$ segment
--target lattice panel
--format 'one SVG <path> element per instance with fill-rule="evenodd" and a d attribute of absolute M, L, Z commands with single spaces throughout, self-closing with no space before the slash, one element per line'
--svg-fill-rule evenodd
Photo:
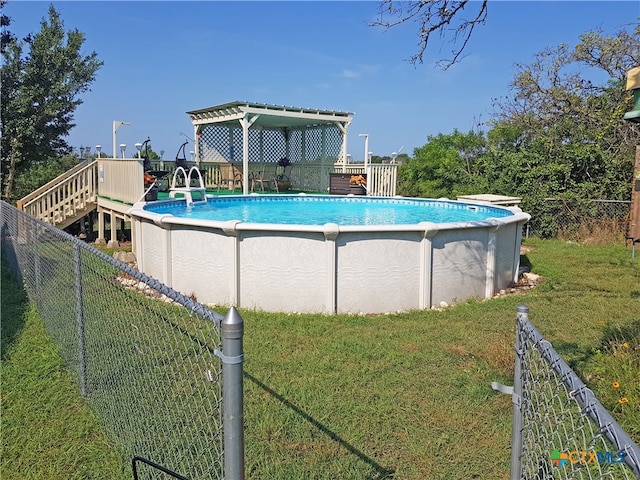
<path fill-rule="evenodd" d="M 269 129 L 255 128 L 249 129 L 249 162 L 257 164 L 274 163 L 286 156 L 293 164 L 306 163 L 314 163 L 324 161 L 331 163 L 336 162 L 339 157 L 342 145 L 342 137 L 337 126 L 331 125 L 299 129 Z M 199 162 L 228 162 L 237 163 L 241 162 L 243 153 L 242 130 L 239 126 L 234 127 L 215 125 L 201 127 L 199 138 Z"/>

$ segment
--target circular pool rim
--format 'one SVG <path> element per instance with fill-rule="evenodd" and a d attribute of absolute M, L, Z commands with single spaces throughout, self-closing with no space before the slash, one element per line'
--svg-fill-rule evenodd
<path fill-rule="evenodd" d="M 389 204 L 431 204 L 454 209 L 465 209 L 508 212 L 508 215 L 487 218 L 480 220 L 469 220 L 445 222 L 423 221 L 412 223 L 358 225 L 354 224 L 342 224 L 335 222 L 327 222 L 319 224 L 292 223 L 248 222 L 237 219 L 219 220 L 178 216 L 171 213 L 159 213 L 154 211 L 156 206 L 179 206 L 186 207 L 185 198 L 170 199 L 151 202 L 142 202 L 135 205 L 131 211 L 142 217 L 153 219 L 157 223 L 195 225 L 204 225 L 220 228 L 231 225 L 235 225 L 241 229 L 250 229 L 322 231 L 327 224 L 338 225 L 341 231 L 369 231 L 381 229 L 422 230 L 425 225 L 436 225 L 440 228 L 454 228 L 458 226 L 475 226 L 493 222 L 494 220 L 513 216 L 522 212 L 519 208 L 465 201 L 459 201 L 441 198 L 440 199 L 402 197 L 365 197 L 350 195 L 345 196 L 337 195 L 305 194 L 277 195 L 273 194 L 259 195 L 254 193 L 249 195 L 230 195 L 222 197 L 207 195 L 207 201 L 211 200 L 217 203 L 234 202 L 239 200 L 267 204 L 271 201 L 312 202 L 377 202 Z M 149 216 L 147 212 L 156 216 Z"/>
<path fill-rule="evenodd" d="M 424 222 L 398 225 L 339 225 L 332 223 L 317 225 L 251 223 L 235 220 L 221 221 L 185 218 L 152 212 L 143 201 L 130 208 L 136 256 L 140 270 L 186 295 L 194 295 L 200 303 L 277 312 L 334 313 L 372 314 L 431 308 L 462 302 L 470 298 L 488 298 L 516 281 L 519 265 L 522 228 L 531 217 L 519 208 L 444 199 L 424 199 L 464 207 L 490 208 L 511 212 L 508 216 L 484 220 L 443 223 Z M 167 202 L 186 205 L 184 198 L 152 202 L 157 205 Z M 335 201 L 362 201 L 352 197 L 330 196 Z M 372 197 L 393 202 L 406 197 Z M 233 197 L 252 199 L 254 195 Z"/>

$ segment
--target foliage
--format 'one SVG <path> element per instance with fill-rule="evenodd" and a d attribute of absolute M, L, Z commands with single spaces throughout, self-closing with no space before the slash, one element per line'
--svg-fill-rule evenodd
<path fill-rule="evenodd" d="M 14 198 L 18 199 L 22 198 L 79 163 L 79 159 L 74 155 L 65 155 L 59 158 L 52 158 L 47 161 L 34 163 L 27 168 L 22 175 L 18 176 L 15 180 L 13 190 L 13 194 Z"/>
<path fill-rule="evenodd" d="M 530 65 L 518 65 L 511 87 L 513 95 L 493 100 L 496 112 L 489 123 L 490 129 L 486 134 L 477 132 L 445 134 L 429 137 L 426 145 L 415 149 L 414 156 L 399 172 L 399 190 L 401 194 L 415 196 L 454 197 L 466 193 L 490 193 L 522 197 L 522 208 L 531 214 L 537 230 L 552 235 L 557 228 L 553 221 L 553 212 L 547 211 L 545 199 L 554 198 L 574 202 L 578 199 L 596 199 L 627 200 L 630 194 L 635 146 L 640 142 L 639 124 L 623 121 L 623 113 L 632 109 L 632 95 L 625 90 L 624 81 L 627 70 L 640 63 L 640 28 L 636 28 L 634 35 L 622 30 L 614 37 L 605 37 L 595 30 L 583 34 L 575 48 L 562 45 L 539 52 Z M 608 79 L 603 82 L 595 82 L 604 76 Z"/>
<path fill-rule="evenodd" d="M 453 196 L 470 193 L 483 188 L 478 162 L 486 147 L 486 142 L 482 133 L 476 132 L 470 132 L 465 134 L 455 130 L 452 134 L 446 135 L 429 136 L 427 144 L 414 150 L 414 157 L 400 167 L 398 189 L 400 194 L 410 196 L 418 196 L 434 198 Z"/>
<path fill-rule="evenodd" d="M 88 91 L 97 71 L 102 65 L 95 52 L 87 55 L 81 53 L 85 35 L 76 29 L 65 32 L 63 22 L 52 4 L 48 12 L 48 19 L 42 19 L 39 33 L 28 36 L 21 41 L 12 36 L 3 37 L 2 53 L 4 61 L 1 70 L 3 87 L 1 97 L 2 136 L 1 140 L 3 184 L 2 198 L 10 201 L 18 198 L 14 189 L 20 176 L 25 175 L 35 166 L 40 166 L 69 153 L 71 149 L 64 138 L 75 125 L 73 121 L 74 110 L 83 102 L 78 96 Z M 10 20 L 3 16 L 3 23 L 9 24 Z M 28 53 L 24 55 L 24 45 L 28 45 Z M 29 180 L 22 180 L 25 185 Z"/>

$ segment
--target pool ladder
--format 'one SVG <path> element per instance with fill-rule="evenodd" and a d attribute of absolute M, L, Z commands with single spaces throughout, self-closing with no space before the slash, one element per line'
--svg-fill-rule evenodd
<path fill-rule="evenodd" d="M 194 201 L 207 201 L 206 194 L 206 189 L 199 169 L 195 166 L 191 167 L 187 173 L 184 167 L 180 166 L 175 169 L 169 193 L 169 198 L 176 198 L 176 194 L 181 193 L 185 198 L 187 205 L 194 203 Z M 199 186 L 191 187 L 192 173 L 196 172 L 199 182 Z M 176 186 L 178 176 L 181 171 L 184 179 L 184 186 L 180 187 Z M 193 193 L 197 193 L 199 197 L 194 200 Z"/>

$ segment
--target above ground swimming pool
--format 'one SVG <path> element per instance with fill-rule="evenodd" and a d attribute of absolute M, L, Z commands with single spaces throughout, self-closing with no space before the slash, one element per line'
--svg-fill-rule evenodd
<path fill-rule="evenodd" d="M 269 311 L 323 313 L 380 313 L 429 308 L 473 298 L 487 298 L 517 280 L 522 227 L 531 218 L 518 208 L 445 200 L 297 194 L 211 197 L 189 204 L 183 199 L 177 199 L 135 204 L 129 212 L 133 219 L 134 243 L 139 269 L 188 296 L 192 294 L 202 303 Z"/>

